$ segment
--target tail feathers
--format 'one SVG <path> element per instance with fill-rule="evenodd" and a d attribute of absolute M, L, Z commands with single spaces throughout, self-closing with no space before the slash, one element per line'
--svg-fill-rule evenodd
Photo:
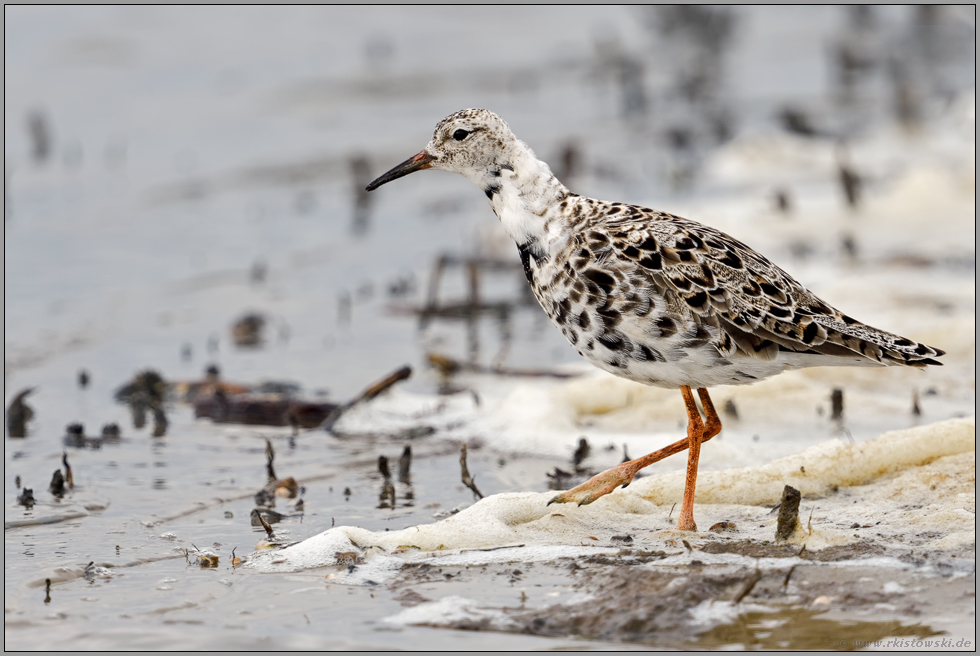
<path fill-rule="evenodd" d="M 813 318 L 826 330 L 827 337 L 825 342 L 842 346 L 854 352 L 887 365 L 901 365 L 922 368 L 929 365 L 942 366 L 942 363 L 933 358 L 944 355 L 945 351 L 922 344 L 910 339 L 857 322 L 842 315 L 841 319 L 832 319 L 828 317 L 817 317 Z"/>
<path fill-rule="evenodd" d="M 944 351 L 849 319 L 842 315 L 842 319 L 828 316 L 819 316 L 804 325 L 769 318 L 747 330 L 719 316 L 718 324 L 730 338 L 736 348 L 754 357 L 767 360 L 775 359 L 777 351 L 801 353 L 851 359 L 856 355 L 884 365 L 898 365 L 922 368 L 929 366 L 943 366 L 935 358 L 944 355 Z"/>

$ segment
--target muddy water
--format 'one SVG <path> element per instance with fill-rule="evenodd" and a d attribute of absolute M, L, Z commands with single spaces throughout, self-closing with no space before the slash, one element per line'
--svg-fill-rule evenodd
<path fill-rule="evenodd" d="M 276 471 L 305 485 L 303 513 L 280 499 L 278 537 L 296 541 L 343 523 L 381 531 L 417 525 L 474 500 L 458 479 L 458 442 L 471 439 L 469 466 L 482 493 L 546 490 L 554 466 L 566 467 L 577 434 L 531 454 L 510 440 L 503 449 L 445 418 L 434 433 L 411 436 L 400 428 L 433 424 L 429 418 L 396 417 L 399 431 L 377 416 L 347 437 L 274 428 L 236 427 L 194 419 L 190 407 L 171 402 L 164 437 L 133 427 L 128 409 L 113 402 L 113 392 L 136 372 L 151 366 L 170 380 L 198 380 L 212 363 L 232 382 L 295 381 L 312 400 L 342 402 L 403 363 L 415 367 L 405 391 L 446 400 L 465 418 L 469 395 L 500 395 L 501 382 L 467 378 L 452 396 L 425 363 L 428 351 L 479 364 L 562 371 L 578 358 L 536 308 L 526 306 L 523 276 L 517 268 L 484 272 L 480 300 L 508 303 L 508 314 L 472 322 L 434 321 L 424 328 L 405 309 L 422 305 L 437 254 L 478 255 L 516 262 L 513 246 L 500 238 L 484 199 L 464 180 L 435 173 L 401 181 L 366 199 L 359 196 L 365 166 L 374 175 L 419 150 L 439 117 L 464 106 L 492 107 L 581 193 L 668 208 L 753 203 L 770 211 L 773 188 L 751 177 L 710 178 L 702 169 L 713 153 L 739 135 L 782 133 L 786 105 L 806 108 L 817 131 L 858 138 L 879 129 L 891 136 L 867 158 L 871 194 L 886 187 L 911 160 L 943 161 L 962 139 L 949 109 L 973 81 L 973 57 L 963 45 L 971 14 L 918 18 L 910 9 L 882 9 L 869 18 L 832 8 L 750 10 L 719 19 L 719 33 L 705 41 L 699 20 L 620 9 L 386 10 L 366 16 L 355 9 L 11 8 L 5 12 L 5 399 L 34 386 L 28 438 L 5 438 L 5 628 L 11 648 L 426 648 L 619 648 L 625 634 L 530 631 L 540 636 L 469 632 L 386 621 L 419 601 L 396 586 L 343 586 L 326 583 L 324 571 L 264 576 L 231 568 L 231 555 L 249 553 L 266 533 L 248 522 L 255 492 L 266 482 L 264 437 L 276 447 Z M 541 611 L 572 587 L 564 564 L 537 568 L 512 581 L 517 564 L 502 575 L 475 571 L 420 591 L 430 599 L 458 593 L 497 609 L 528 605 Z M 942 295 L 905 284 L 912 294 L 931 298 L 951 322 L 969 314 L 972 245 L 928 270 Z M 836 177 L 806 159 L 789 174 L 795 202 L 846 211 Z M 654 644 L 782 646 L 756 633 L 749 639 L 717 622 L 700 637 L 686 625 L 660 633 Z M 846 277 L 836 235 L 812 239 L 817 257 L 796 261 L 813 283 L 831 288 Z M 414 450 L 412 488 L 396 481 L 396 507 L 379 508 L 378 455 L 396 459 L 408 443 Z M 849 86 L 826 53 L 862 33 L 879 48 Z M 944 386 L 929 397 L 920 383 L 929 420 L 970 412 L 971 395 Z M 925 98 L 905 113 L 922 123 L 907 130 L 947 130 L 923 148 L 895 127 L 894 97 Z M 236 348 L 229 327 L 248 310 L 268 318 L 261 347 Z M 74 421 L 92 436 L 114 421 L 122 436 L 95 449 L 64 446 L 65 427 Z M 896 94 L 883 65 L 895 43 L 908 44 L 908 90 Z M 910 422 L 883 405 L 852 431 L 858 440 Z M 468 282 L 461 269 L 448 268 L 438 291 L 443 301 L 466 300 Z M 60 500 L 46 491 L 66 449 L 76 488 Z M 777 236 L 747 240 L 792 263 L 800 243 Z M 860 634 L 929 635 L 931 622 L 902 615 L 899 626 Z M 17 504 L 16 476 L 38 501 L 30 511 Z M 201 549 L 218 555 L 218 568 L 201 568 L 194 560 Z M 857 294 L 857 301 L 888 317 L 887 302 Z M 760 462 L 773 455 L 761 449 L 747 457 Z M 84 368 L 91 380 L 83 390 L 76 379 Z M 834 632 L 807 619 L 815 634 Z M 756 427 L 741 427 L 748 443 Z M 826 438 L 823 428 L 803 437 Z"/>

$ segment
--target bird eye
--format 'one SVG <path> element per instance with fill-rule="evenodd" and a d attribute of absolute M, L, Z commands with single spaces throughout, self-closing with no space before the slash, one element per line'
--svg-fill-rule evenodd
<path fill-rule="evenodd" d="M 457 141 L 461 141 L 467 137 L 470 133 L 463 129 L 457 129 L 452 135 L 453 139 Z"/>

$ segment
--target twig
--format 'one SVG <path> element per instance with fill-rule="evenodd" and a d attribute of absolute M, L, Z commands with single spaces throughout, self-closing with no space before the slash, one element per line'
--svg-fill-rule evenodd
<path fill-rule="evenodd" d="M 273 530 L 271 526 L 265 519 L 259 511 L 258 509 L 252 509 L 252 515 L 258 518 L 262 526 L 267 533 L 268 540 L 273 540 Z"/>
<path fill-rule="evenodd" d="M 784 579 L 782 587 L 787 587 L 791 577 L 795 570 L 798 565 L 793 565 L 789 570 L 786 575 Z"/>
<path fill-rule="evenodd" d="M 267 473 L 269 481 L 276 481 L 277 477 L 275 473 L 273 465 L 275 454 L 273 447 L 269 439 L 265 437 L 265 453 L 267 461 Z"/>
<path fill-rule="evenodd" d="M 445 375 L 451 375 L 461 372 L 517 377 L 549 377 L 563 379 L 578 377 L 580 373 L 530 369 L 517 369 L 502 367 L 489 367 L 468 363 L 464 363 L 450 357 L 434 353 L 428 353 L 427 358 L 430 366 L 438 370 Z"/>
<path fill-rule="evenodd" d="M 399 459 L 399 481 L 403 483 L 410 483 L 410 472 L 412 456 L 411 445 L 406 445 L 400 458 Z"/>
<path fill-rule="evenodd" d="M 461 549 L 459 553 L 478 552 L 486 552 L 507 549 L 524 547 L 526 545 L 523 543 L 520 544 L 504 545 L 493 547 L 481 548 L 465 549 Z"/>
<path fill-rule="evenodd" d="M 355 406 L 363 402 L 371 400 L 395 384 L 410 377 L 412 372 L 410 366 L 403 366 L 383 379 L 372 385 L 350 402 L 340 405 L 331 412 L 319 427 L 329 432 L 332 432 L 333 427 L 340 418 L 345 413 Z"/>
<path fill-rule="evenodd" d="M 465 485 L 480 499 L 484 498 L 484 496 L 477 488 L 468 470 L 467 463 L 467 447 L 464 443 L 461 448 L 460 462 L 461 470 L 461 482 Z"/>
<path fill-rule="evenodd" d="M 734 597 L 732 604 L 739 604 L 752 590 L 761 578 L 763 573 L 757 568 L 750 577 L 746 581 L 739 593 Z"/>

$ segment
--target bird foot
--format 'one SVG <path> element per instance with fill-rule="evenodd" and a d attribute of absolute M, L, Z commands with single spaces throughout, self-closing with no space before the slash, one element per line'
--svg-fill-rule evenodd
<path fill-rule="evenodd" d="M 682 515 L 678 521 L 677 530 L 682 531 L 693 532 L 697 532 L 697 527 L 692 517 L 690 518 L 686 518 Z"/>
<path fill-rule="evenodd" d="M 600 473 L 578 486 L 555 496 L 547 504 L 576 502 L 578 506 L 587 505 L 612 492 L 618 487 L 624 487 L 630 483 L 638 469 L 633 462 L 627 462 Z"/>

